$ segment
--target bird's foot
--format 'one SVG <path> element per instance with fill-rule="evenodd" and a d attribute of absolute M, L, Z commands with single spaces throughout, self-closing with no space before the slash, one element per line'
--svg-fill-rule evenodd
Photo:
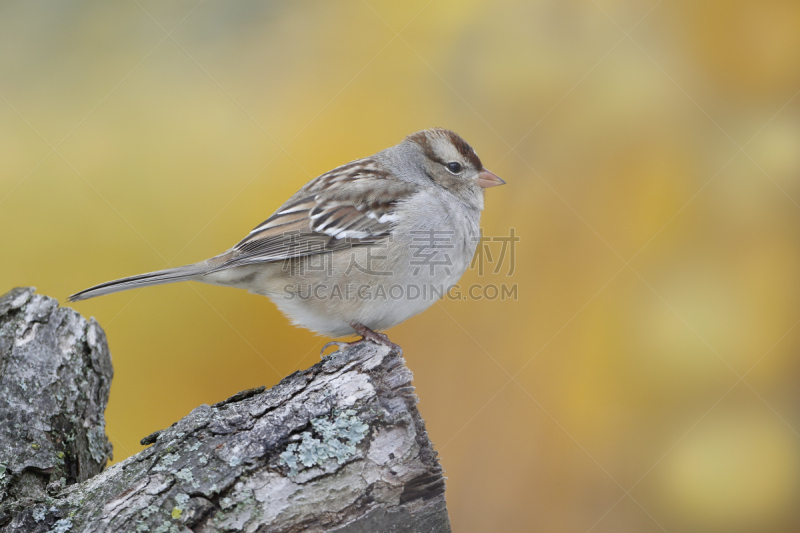
<path fill-rule="evenodd" d="M 397 353 L 402 356 L 402 348 L 398 345 L 391 342 L 387 335 L 374 331 L 360 323 L 353 323 L 352 326 L 355 331 L 362 336 L 361 340 L 355 342 L 362 342 L 368 340 L 380 345 L 386 346 Z"/>
<path fill-rule="evenodd" d="M 337 346 L 339 350 L 349 347 L 356 346 L 368 341 L 381 345 L 386 346 L 395 351 L 402 356 L 402 348 L 390 341 L 387 335 L 374 331 L 367 327 L 359 323 L 353 323 L 352 327 L 362 338 L 356 341 L 348 342 L 336 341 L 332 341 L 324 345 L 320 353 L 323 358 L 325 350 L 331 346 Z"/>

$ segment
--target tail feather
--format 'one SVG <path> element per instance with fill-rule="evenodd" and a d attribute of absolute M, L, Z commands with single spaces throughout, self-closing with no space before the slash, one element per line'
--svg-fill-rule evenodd
<path fill-rule="evenodd" d="M 205 262 L 147 273 L 124 278 L 103 283 L 79 292 L 68 297 L 69 302 L 78 301 L 125 290 L 156 285 L 189 280 L 208 272 L 209 267 Z"/>

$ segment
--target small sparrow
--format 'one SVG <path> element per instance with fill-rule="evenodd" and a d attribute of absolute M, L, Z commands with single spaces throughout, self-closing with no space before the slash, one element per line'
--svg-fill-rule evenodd
<path fill-rule="evenodd" d="M 253 293 L 268 296 L 293 323 L 333 338 L 358 333 L 365 339 L 397 348 L 378 330 L 385 330 L 427 309 L 457 282 L 471 263 L 480 235 L 480 214 L 484 207 L 484 189 L 506 183 L 484 167 L 474 149 L 453 131 L 437 128 L 414 133 L 398 144 L 368 157 L 345 164 L 310 181 L 230 250 L 199 263 L 147 273 L 104 283 L 69 296 L 70 302 L 134 288 L 188 280 L 246 289 Z"/>

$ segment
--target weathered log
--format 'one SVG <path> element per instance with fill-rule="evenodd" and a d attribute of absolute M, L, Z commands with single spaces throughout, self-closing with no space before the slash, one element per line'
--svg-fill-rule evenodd
<path fill-rule="evenodd" d="M 34 293 L 34 288 L 17 288 L 0 297 L 0 524 L 7 523 L 21 510 L 69 485 L 84 481 L 101 472 L 112 449 L 105 434 L 104 412 L 108 398 L 113 371 L 104 333 L 94 319 L 87 321 L 72 309 L 59 307 L 57 301 Z"/>
<path fill-rule="evenodd" d="M 53 300 L 33 295 L 30 289 L 19 289 L 0 299 L 0 352 L 3 359 L 0 382 L 5 384 L 10 364 L 29 369 L 12 371 L 31 374 L 32 362 L 44 358 L 46 346 L 61 353 L 79 353 L 83 368 L 73 372 L 107 377 L 105 381 L 80 383 L 79 390 L 94 397 L 100 412 L 99 422 L 82 437 L 73 438 L 69 457 L 81 458 L 75 475 L 37 452 L 68 440 L 52 421 L 70 407 L 44 387 L 28 393 L 41 395 L 60 409 L 41 413 L 44 443 L 30 454 L 31 442 L 15 445 L 14 457 L 7 455 L 5 441 L 0 440 L 0 463 L 6 464 L 6 481 L 0 494 L 0 531 L 64 532 L 135 531 L 267 531 L 271 532 L 332 531 L 341 533 L 382 532 L 450 532 L 444 496 L 444 476 L 418 410 L 410 374 L 400 354 L 372 342 L 342 349 L 309 369 L 292 374 L 271 389 L 245 391 L 213 406 L 201 405 L 171 427 L 143 439 L 152 446 L 88 479 L 92 473 L 80 461 L 108 450 L 102 427 L 102 414 L 110 379 L 110 360 L 101 328 L 92 321 L 64 337 L 59 335 L 66 316 L 79 323 L 72 310 L 58 309 Z M 30 342 L 49 330 L 57 341 L 41 343 L 40 356 L 16 349 L 28 331 L 21 325 L 37 312 L 47 301 L 48 317 L 29 322 L 41 325 Z M 26 411 L 15 402 L 0 402 L 0 420 L 4 421 Z M 15 489 L 26 475 L 38 476 L 36 490 Z M 29 435 L 18 432 L 13 437 L 25 442 Z M 57 340 L 75 337 L 73 344 Z"/>

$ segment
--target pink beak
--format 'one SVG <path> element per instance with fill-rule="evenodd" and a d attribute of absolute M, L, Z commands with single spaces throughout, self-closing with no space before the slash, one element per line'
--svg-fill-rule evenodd
<path fill-rule="evenodd" d="M 505 181 L 493 173 L 484 168 L 478 174 L 477 179 L 477 183 L 480 187 L 484 188 L 488 188 L 503 185 L 506 183 Z"/>

